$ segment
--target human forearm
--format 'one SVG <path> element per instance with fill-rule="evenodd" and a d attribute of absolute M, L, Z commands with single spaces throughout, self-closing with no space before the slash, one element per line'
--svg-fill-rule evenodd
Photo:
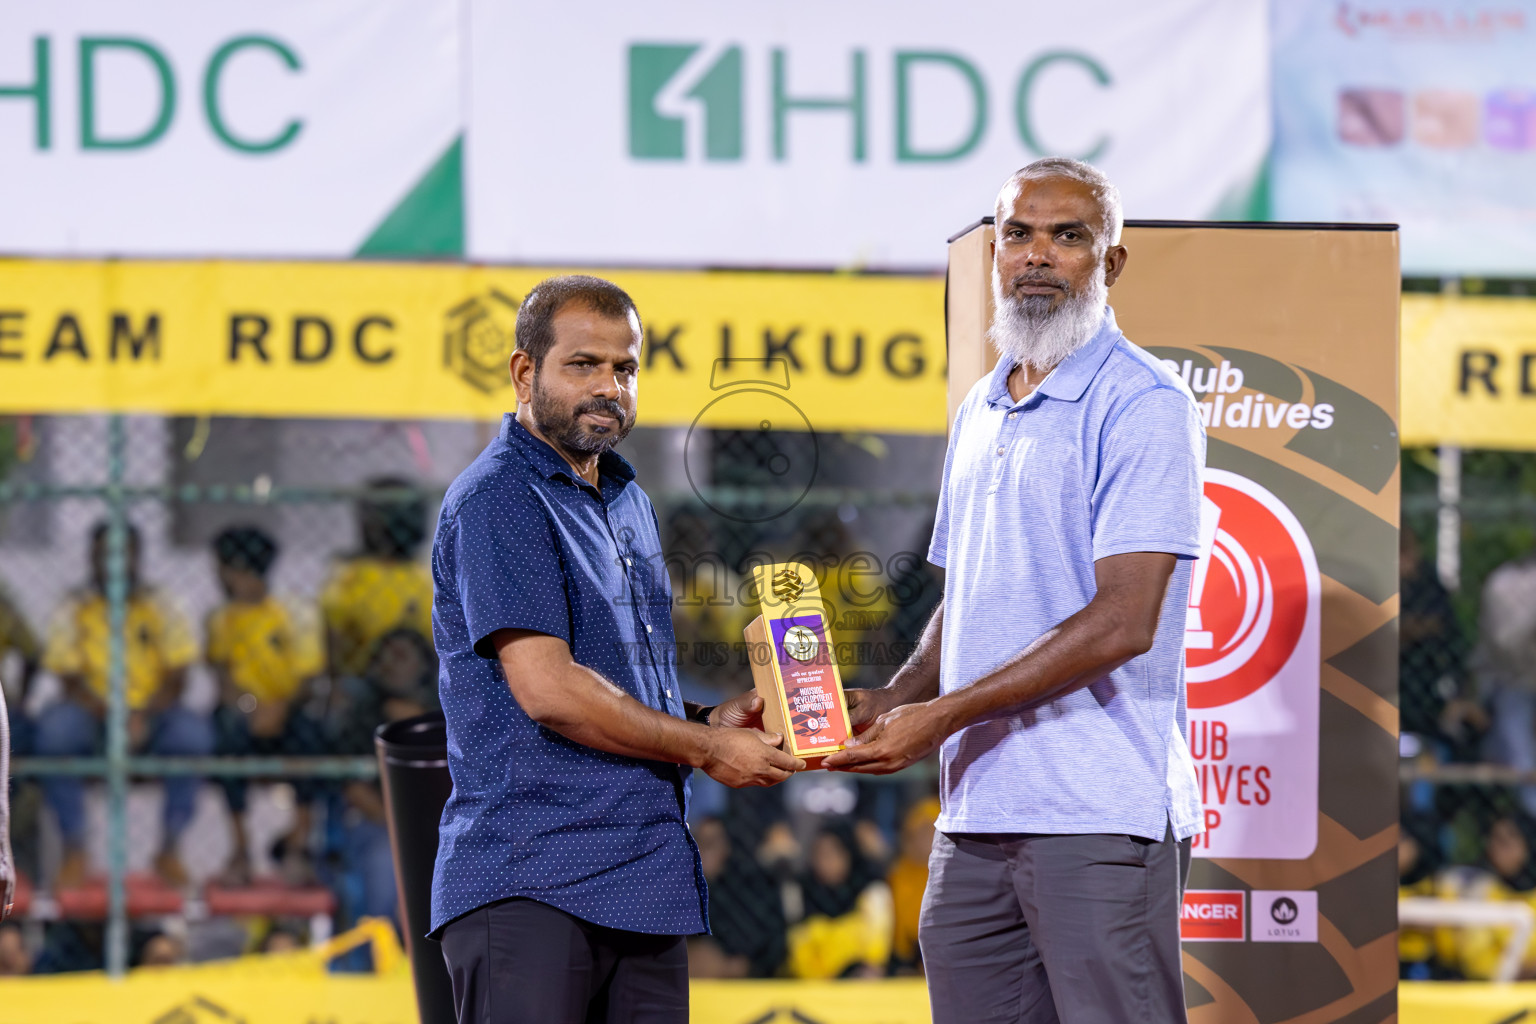
<path fill-rule="evenodd" d="M 557 733 L 583 745 L 614 754 L 702 767 L 709 757 L 710 729 L 699 724 L 680 720 L 640 703 L 596 672 L 574 661 L 562 666 L 551 666 L 550 685 L 540 687 L 537 693 L 519 693 L 519 687 L 513 686 L 514 695 L 530 718 Z"/>
<path fill-rule="evenodd" d="M 940 658 L 942 643 L 944 605 L 941 601 L 926 624 L 914 652 L 893 676 L 885 688 L 889 692 L 894 705 L 922 702 L 936 698 L 940 689 Z"/>
<path fill-rule="evenodd" d="M 105 700 L 87 685 L 83 677 L 73 674 L 66 674 L 61 677 L 61 684 L 67 699 L 85 709 L 98 718 L 104 718 L 106 710 Z"/>
<path fill-rule="evenodd" d="M 826 768 L 882 774 L 897 771 L 935 751 L 947 737 L 972 724 L 1015 712 L 1090 684 L 1152 647 L 1175 556 L 1143 552 L 1104 557 L 1095 564 L 1096 593 L 1087 606 L 1041 636 L 1002 667 L 974 683 L 928 701 L 895 706 L 864 726 L 844 750 L 831 755 L 823 762 Z"/>
<path fill-rule="evenodd" d="M 947 735 L 975 723 L 1010 714 L 1088 686 L 1151 648 L 1153 631 L 1127 621 L 1114 607 L 1094 602 L 1043 635 L 1013 659 L 970 686 L 963 687 L 933 701 L 931 706 Z"/>
<path fill-rule="evenodd" d="M 897 707 L 929 701 L 938 696 L 940 688 L 939 671 L 943 621 L 943 607 L 942 602 L 930 618 L 913 653 L 894 675 L 885 687 L 871 690 L 850 690 L 846 693 L 851 726 L 856 733 L 863 731 L 881 715 Z"/>
<path fill-rule="evenodd" d="M 146 709 L 155 714 L 162 713 L 179 702 L 184 691 L 186 674 L 185 667 L 168 670 L 165 673 L 160 686 L 151 697 Z"/>
<path fill-rule="evenodd" d="M 513 697 L 531 719 L 581 745 L 625 756 L 691 765 L 732 787 L 772 785 L 804 766 L 804 762 L 776 748 L 782 738 L 750 727 L 760 722 L 761 704 L 753 695 L 742 695 L 716 708 L 709 726 L 681 720 L 638 702 L 600 674 L 574 660 L 566 641 L 542 633 L 499 629 L 490 637 Z"/>

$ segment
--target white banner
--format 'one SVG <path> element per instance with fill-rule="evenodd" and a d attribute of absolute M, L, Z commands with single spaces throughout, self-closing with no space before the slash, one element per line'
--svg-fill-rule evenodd
<path fill-rule="evenodd" d="M 1536 18 L 1536 1 L 1424 0 L 1286 0 L 1275 5 L 1276 128 L 1273 194 L 1275 219 L 1396 222 L 1402 226 L 1402 269 L 1408 274 L 1526 276 L 1536 273 Z"/>
<path fill-rule="evenodd" d="M 460 133 L 460 0 L 164 0 L 151 4 L 104 0 L 0 1 L 0 251 L 7 254 L 346 257 L 355 253 L 430 170 L 450 154 Z"/>
<path fill-rule="evenodd" d="M 749 5 L 685 2 L 542 5 L 470 0 L 471 79 L 467 168 L 469 254 L 487 260 L 669 264 L 936 267 L 944 262 L 946 237 L 989 212 L 999 184 L 1016 168 L 1041 155 L 1081 156 L 1104 168 L 1123 191 L 1127 216 L 1140 218 L 1248 217 L 1269 143 L 1269 58 L 1264 0 L 1181 0 L 1152 4 L 1132 0 L 1048 6 L 995 2 L 938 5 L 910 0 L 829 4 L 808 0 Z"/>

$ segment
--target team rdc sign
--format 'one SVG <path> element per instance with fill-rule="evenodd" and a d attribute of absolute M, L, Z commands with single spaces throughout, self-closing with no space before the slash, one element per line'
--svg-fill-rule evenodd
<path fill-rule="evenodd" d="M 1185 636 L 1189 714 L 1189 740 L 1205 809 L 1206 832 L 1194 840 L 1196 857 L 1303 859 L 1312 854 L 1317 842 L 1320 655 L 1320 578 L 1312 545 L 1296 517 L 1277 496 L 1253 481 L 1229 471 L 1208 469 L 1201 518 L 1201 555 L 1193 573 Z"/>

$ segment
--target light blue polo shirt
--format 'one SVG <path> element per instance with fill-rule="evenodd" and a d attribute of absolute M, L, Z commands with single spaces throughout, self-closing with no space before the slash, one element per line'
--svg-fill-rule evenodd
<path fill-rule="evenodd" d="M 1152 650 L 1090 685 L 1011 715 L 973 725 L 950 737 L 942 747 L 940 830 L 948 832 L 1125 833 L 1161 841 L 1169 824 L 1181 840 L 1202 830 L 1200 799 L 1187 743 L 1183 645 L 1192 560 L 1196 557 L 1206 438 L 1192 393 L 1161 362 L 1125 338 L 1108 309 L 1096 337 L 1057 366 L 1031 395 L 1015 404 L 1006 387 L 1013 364 L 1005 360 L 973 387 L 956 414 L 949 442 L 929 560 L 946 569 L 940 688 L 946 694 L 974 683 L 1009 661 L 1053 627 L 1085 607 L 1096 591 L 1094 562 L 1107 556 L 1132 552 L 1164 552 L 1178 555 Z"/>

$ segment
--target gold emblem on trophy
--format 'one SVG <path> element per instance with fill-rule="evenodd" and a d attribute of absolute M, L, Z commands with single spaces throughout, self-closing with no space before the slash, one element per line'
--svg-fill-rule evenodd
<path fill-rule="evenodd" d="M 785 567 L 772 576 L 772 593 L 783 601 L 792 603 L 798 600 L 803 592 L 804 585 L 798 572 L 791 568 Z"/>

